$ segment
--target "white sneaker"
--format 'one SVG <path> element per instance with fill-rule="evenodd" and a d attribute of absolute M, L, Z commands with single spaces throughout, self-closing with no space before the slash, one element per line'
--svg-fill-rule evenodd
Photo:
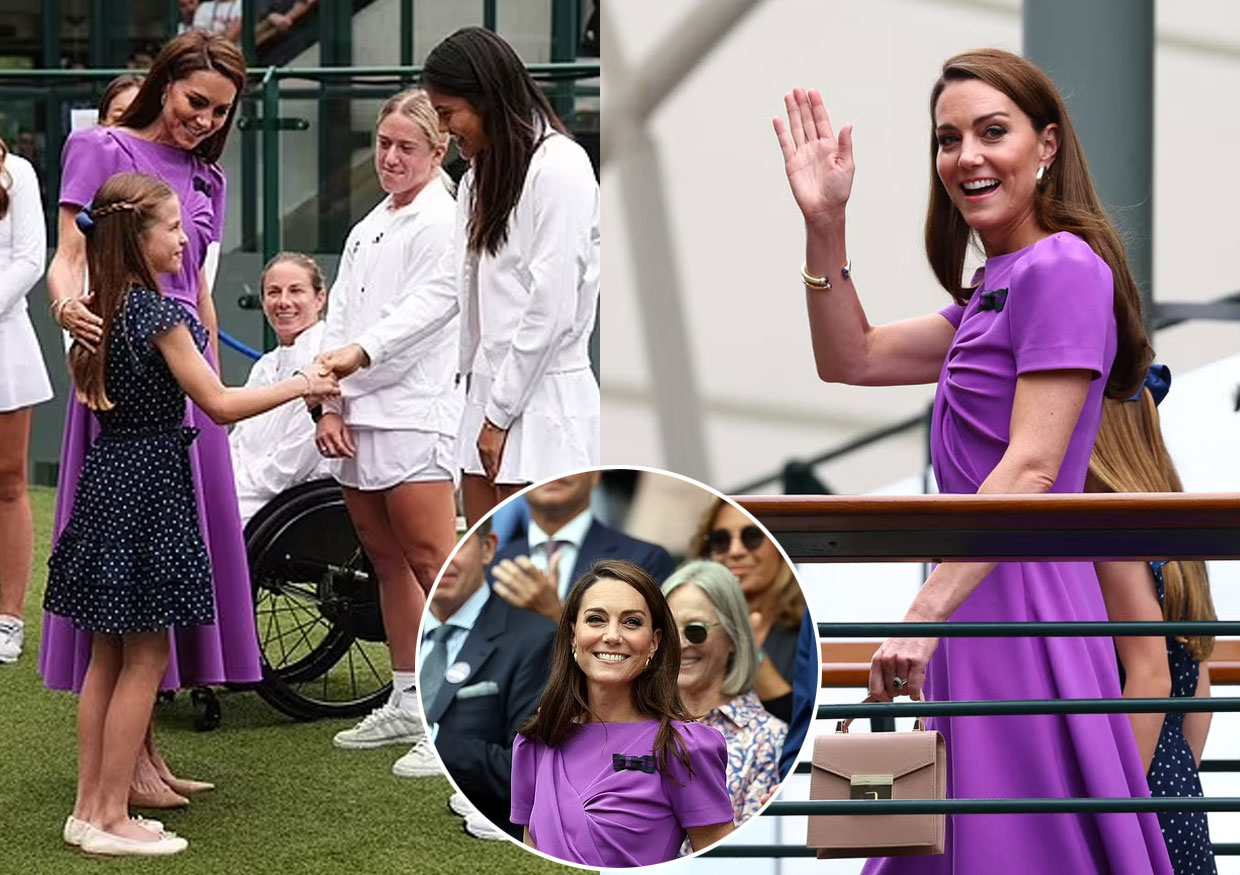
<path fill-rule="evenodd" d="M 510 838 L 508 834 L 491 823 L 488 819 L 477 811 L 465 818 L 464 825 L 465 831 L 474 838 L 493 841 L 503 841 Z"/>
<path fill-rule="evenodd" d="M 456 792 L 449 798 L 447 803 L 450 810 L 459 816 L 466 818 L 473 814 L 477 814 L 477 810 L 463 793 Z"/>
<path fill-rule="evenodd" d="M 413 746 L 410 751 L 398 759 L 392 767 L 393 774 L 399 777 L 419 777 L 444 776 L 444 771 L 430 743 L 424 741 Z"/>
<path fill-rule="evenodd" d="M 346 749 L 368 749 L 397 744 L 414 744 L 426 737 L 422 721 L 417 714 L 386 703 L 373 711 L 353 728 L 336 733 L 333 740 L 335 746 Z"/>
<path fill-rule="evenodd" d="M 13 663 L 21 656 L 24 639 L 24 624 L 20 619 L 9 615 L 0 615 L 0 663 Z"/>

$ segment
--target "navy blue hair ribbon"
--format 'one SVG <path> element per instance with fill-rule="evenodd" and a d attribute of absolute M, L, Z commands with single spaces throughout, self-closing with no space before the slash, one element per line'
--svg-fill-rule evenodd
<path fill-rule="evenodd" d="M 1143 391 L 1148 388 L 1157 407 L 1167 395 L 1171 382 L 1171 373 L 1169 367 L 1164 364 L 1151 364 L 1141 386 L 1134 395 L 1126 400 L 1135 401 L 1139 399 Z"/>
<path fill-rule="evenodd" d="M 93 231 L 95 226 L 95 222 L 91 216 L 89 207 L 86 207 L 79 211 L 75 218 L 75 223 L 78 228 L 85 236 L 89 237 Z"/>

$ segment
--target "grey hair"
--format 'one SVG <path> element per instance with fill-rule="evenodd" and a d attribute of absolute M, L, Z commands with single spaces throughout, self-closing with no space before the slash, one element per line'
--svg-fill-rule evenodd
<path fill-rule="evenodd" d="M 684 585 L 695 585 L 703 591 L 716 610 L 722 628 L 734 645 L 734 652 L 729 662 L 721 690 L 725 695 L 734 696 L 747 692 L 755 685 L 758 667 L 757 646 L 749 619 L 749 609 L 738 579 L 726 566 L 712 560 L 696 559 L 681 565 L 661 586 L 664 597 L 669 597 L 678 588 Z"/>

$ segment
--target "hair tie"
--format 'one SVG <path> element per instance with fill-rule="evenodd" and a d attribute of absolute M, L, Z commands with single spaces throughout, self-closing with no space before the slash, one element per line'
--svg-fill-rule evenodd
<path fill-rule="evenodd" d="M 1157 407 L 1168 393 L 1171 381 L 1171 373 L 1169 367 L 1164 364 L 1151 364 L 1141 386 L 1134 395 L 1126 400 L 1135 401 L 1139 399 L 1145 389 L 1149 390 Z"/>
<path fill-rule="evenodd" d="M 84 208 L 77 213 L 75 220 L 75 224 L 84 236 L 89 237 L 94 229 L 95 223 L 88 208 Z"/>

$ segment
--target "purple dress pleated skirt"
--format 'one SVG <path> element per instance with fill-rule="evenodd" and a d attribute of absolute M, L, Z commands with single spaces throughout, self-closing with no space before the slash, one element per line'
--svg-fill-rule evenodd
<path fill-rule="evenodd" d="M 253 682 L 262 678 L 246 554 L 236 495 L 227 431 L 190 402 L 184 423 L 200 430 L 189 450 L 199 524 L 211 562 L 214 586 L 216 622 L 212 625 L 171 629 L 173 652 L 161 687 L 174 689 L 204 684 Z M 209 242 L 220 240 L 224 216 L 225 180 L 221 170 L 178 148 L 147 141 L 119 129 L 101 127 L 73 133 L 64 144 L 60 204 L 80 207 L 90 203 L 99 187 L 116 172 L 141 172 L 165 181 L 179 197 L 188 242 L 180 274 L 159 276 L 163 294 L 179 302 L 196 318 L 199 278 Z M 91 633 L 76 628 L 68 619 L 45 613 L 38 668 L 48 688 L 79 691 L 90 659 Z M 100 431 L 94 414 L 70 395 L 61 453 L 54 537 L 58 538 L 70 517 L 86 453 Z"/>
<path fill-rule="evenodd" d="M 932 422 L 932 461 L 941 493 L 975 493 L 1006 451 L 1017 376 L 1023 373 L 1084 368 L 1095 375 L 1052 492 L 1081 492 L 1101 414 L 1103 391 L 1116 349 L 1112 272 L 1081 238 L 1061 232 L 1023 249 L 987 260 L 982 283 L 965 307 L 951 306 L 941 312 L 958 328 L 939 379 Z M 936 718 L 928 721 L 947 741 L 948 795 L 953 798 L 1046 797 L 1146 797 L 1150 796 L 1130 723 L 1126 714 Z M 943 856 L 871 860 L 863 870 L 866 875 L 1069 875 L 1173 875 L 1156 816 L 1151 814 L 949 815 Z M 943 638 L 928 667 L 926 697 L 931 700 L 1116 698 L 1121 692 L 1111 638 L 1072 638 Z M 1108 618 L 1091 562 L 1085 562 L 1000 563 L 951 617 L 951 621 L 1103 621 Z"/>

